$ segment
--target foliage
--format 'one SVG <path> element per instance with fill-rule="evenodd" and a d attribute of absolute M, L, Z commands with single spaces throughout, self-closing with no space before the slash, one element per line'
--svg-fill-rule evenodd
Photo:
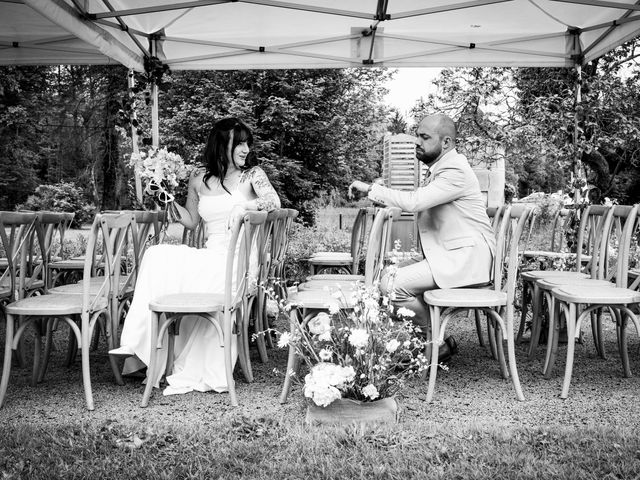
<path fill-rule="evenodd" d="M 90 223 L 96 211 L 96 207 L 85 199 L 80 188 L 70 182 L 60 182 L 60 183 L 48 185 L 41 185 L 36 188 L 34 194 L 29 196 L 24 204 L 18 205 L 16 209 L 21 209 L 37 211 L 41 210 L 63 212 L 71 212 L 75 214 L 72 224 L 72 228 L 78 228 L 86 223 Z"/>
<path fill-rule="evenodd" d="M 388 75 L 385 69 L 332 69 L 328 70 L 299 70 L 176 72 L 167 81 L 168 87 L 160 97 L 161 136 L 169 149 L 178 153 L 190 163 L 200 163 L 202 150 L 212 123 L 224 116 L 239 116 L 251 127 L 255 138 L 254 148 L 263 168 L 281 197 L 283 206 L 299 209 L 303 222 L 312 223 L 314 214 L 313 201 L 319 195 L 337 190 L 344 191 L 353 178 L 372 179 L 379 176 L 383 127 L 386 110 L 381 100 L 385 91 L 382 84 Z"/>
<path fill-rule="evenodd" d="M 285 269 L 285 277 L 287 278 L 288 284 L 293 285 L 303 282 L 310 273 L 309 266 L 307 261 L 316 251 L 348 251 L 350 248 L 350 234 L 345 230 L 340 230 L 328 224 L 320 223 L 313 226 L 307 226 L 297 222 L 293 222 L 289 237 L 289 241 L 287 253 L 287 261 Z M 314 241 L 309 241 L 309 239 L 314 239 Z"/>
<path fill-rule="evenodd" d="M 592 202 L 603 202 L 605 197 L 615 198 L 621 203 L 635 203 L 640 196 L 640 175 L 637 167 L 640 163 L 640 118 L 637 114 L 640 108 L 640 70 L 634 62 L 640 40 L 635 39 L 584 67 L 581 80 L 574 69 L 548 68 L 466 68 L 444 69 L 436 82 L 439 91 L 416 104 L 411 113 L 417 119 L 428 113 L 446 112 L 457 120 L 460 134 L 458 148 L 467 155 L 471 162 L 505 160 L 507 182 L 517 187 L 519 197 L 538 191 L 553 192 L 560 190 L 573 194 L 572 178 L 586 179 L 585 193 Z M 581 81 L 581 103 L 576 102 L 576 85 Z"/>
<path fill-rule="evenodd" d="M 341 397 L 367 402 L 392 396 L 400 390 L 407 379 L 417 375 L 427 368 L 428 361 L 423 352 L 425 343 L 419 334 L 419 328 L 413 325 L 410 319 L 416 313 L 405 308 L 400 308 L 395 311 L 388 298 L 380 295 L 378 287 L 354 286 L 349 287 L 327 288 L 334 300 L 328 307 L 329 313 L 321 312 L 307 322 L 291 324 L 298 326 L 291 331 L 279 332 L 278 346 L 293 348 L 297 356 L 303 360 L 310 371 L 304 378 L 304 395 L 318 405 L 325 407 Z M 281 315 L 286 318 L 292 306 L 281 299 L 279 303 Z"/>

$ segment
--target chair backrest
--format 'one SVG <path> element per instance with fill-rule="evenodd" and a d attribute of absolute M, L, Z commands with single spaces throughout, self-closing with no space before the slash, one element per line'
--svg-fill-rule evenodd
<path fill-rule="evenodd" d="M 225 308 L 232 308 L 242 303 L 247 293 L 250 283 L 250 264 L 253 247 L 257 241 L 260 227 L 267 220 L 267 212 L 261 211 L 248 211 L 243 216 L 236 219 L 232 226 L 227 256 L 225 274 Z"/>
<path fill-rule="evenodd" d="M 0 274 L 0 287 L 9 287 L 7 296 L 11 301 L 23 298 L 25 290 L 26 273 L 28 272 L 27 263 L 30 255 L 29 250 L 33 246 L 36 233 L 37 213 L 0 211 L 0 246 L 5 255 L 1 258 L 7 265 Z"/>
<path fill-rule="evenodd" d="M 500 224 L 500 221 L 504 212 L 508 205 L 502 205 L 498 207 L 487 207 L 486 211 L 489 218 L 491 222 L 494 232 L 497 232 L 498 228 Z"/>
<path fill-rule="evenodd" d="M 365 286 L 371 286 L 379 281 L 384 267 L 384 261 L 387 253 L 390 249 L 392 228 L 393 221 L 400 217 L 402 212 L 400 208 L 394 207 L 380 208 L 375 216 L 369 235 L 365 264 Z"/>
<path fill-rule="evenodd" d="M 493 272 L 493 284 L 494 290 L 507 293 L 507 305 L 512 310 L 515 297 L 518 270 L 520 263 L 520 259 L 519 254 L 520 250 L 521 238 L 532 211 L 532 207 L 525 205 L 513 205 L 506 208 L 501 218 L 496 240 L 496 251 L 494 259 Z"/>
<path fill-rule="evenodd" d="M 298 211 L 294 209 L 283 209 L 286 215 L 278 217 L 273 227 L 271 251 L 271 270 L 269 274 L 270 279 L 275 279 L 274 287 L 279 297 L 285 299 L 287 298 L 287 293 L 285 273 L 288 246 L 290 241 L 290 232 L 294 220 L 298 215 Z"/>
<path fill-rule="evenodd" d="M 102 299 L 109 301 L 110 291 L 116 291 L 120 283 L 121 265 L 122 259 L 126 252 L 127 246 L 131 238 L 136 239 L 138 236 L 135 215 L 131 213 L 102 213 L 95 216 L 89 235 L 83 273 L 83 311 L 94 311 Z M 98 251 L 98 243 L 102 244 L 102 256 L 104 272 L 103 282 L 97 292 L 92 292 L 91 278 L 94 273 L 95 257 L 87 253 Z M 115 301 L 115 296 L 112 296 L 111 301 Z M 137 250 L 133 255 L 137 255 Z"/>
<path fill-rule="evenodd" d="M 600 261 L 601 261 L 600 255 L 601 251 L 600 247 L 603 235 L 607 236 L 610 234 L 612 210 L 610 206 L 600 205 L 589 205 L 580 218 L 579 228 L 575 245 L 567 245 L 576 255 L 576 269 L 581 270 L 583 263 L 585 272 L 590 274 L 592 278 L 598 278 Z M 584 261 L 586 257 L 589 261 Z"/>
<path fill-rule="evenodd" d="M 350 251 L 353 261 L 351 270 L 353 274 L 357 274 L 360 266 L 360 256 L 369 232 L 368 226 L 371 227 L 371 220 L 375 215 L 377 209 L 370 207 L 361 207 L 358 211 L 352 227 L 351 238 L 351 247 Z"/>
<path fill-rule="evenodd" d="M 628 284 L 629 257 L 632 245 L 632 240 L 637 234 L 639 205 L 616 205 L 611 208 L 598 247 L 598 257 L 596 278 L 615 281 L 617 286 L 626 288 Z"/>
<path fill-rule="evenodd" d="M 281 233 L 276 227 L 278 224 L 285 222 L 288 213 L 286 209 L 277 209 L 267 213 L 266 219 L 259 232 L 257 244 L 258 256 L 257 260 L 259 267 L 257 278 L 257 284 L 266 287 L 269 282 L 269 276 L 272 270 L 273 256 L 281 246 L 273 244 L 284 241 L 284 238 L 275 239 L 276 230 Z"/>
<path fill-rule="evenodd" d="M 32 255 L 29 262 L 32 267 L 31 273 L 29 277 L 25 282 L 25 287 L 28 291 L 39 279 L 43 282 L 45 292 L 51 285 L 50 273 L 48 266 L 54 257 L 63 257 L 64 236 L 74 218 L 75 214 L 67 212 L 58 212 L 38 211 L 36 225 L 38 251 L 32 247 Z M 54 252 L 57 241 L 59 250 L 58 255 Z"/>

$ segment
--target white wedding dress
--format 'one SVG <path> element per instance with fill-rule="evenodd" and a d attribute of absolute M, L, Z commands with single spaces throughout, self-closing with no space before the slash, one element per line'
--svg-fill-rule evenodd
<path fill-rule="evenodd" d="M 236 189 L 231 194 L 215 195 L 199 195 L 198 212 L 206 223 L 208 235 L 205 249 L 198 249 L 180 245 L 159 245 L 150 247 L 145 254 L 140 269 L 131 306 L 126 318 L 121 335 L 121 349 L 135 353 L 135 357 L 125 359 L 123 374 L 134 373 L 149 364 L 151 348 L 150 332 L 151 316 L 149 309 L 149 301 L 164 294 L 187 292 L 202 293 L 224 293 L 225 267 L 230 231 L 227 227 L 228 218 L 233 206 L 246 201 L 242 193 Z M 180 323 L 179 334 L 175 338 L 175 362 L 173 374 L 166 378 L 168 385 L 164 391 L 165 395 L 184 393 L 194 390 L 202 392 L 212 390 L 220 392 L 228 390 L 224 366 L 223 348 L 215 328 L 204 317 L 186 316 Z M 165 334 L 163 359 L 159 378 L 151 379 L 157 388 L 166 364 L 167 340 Z M 232 356 L 234 364 L 237 358 L 237 343 L 234 335 L 232 346 Z"/>

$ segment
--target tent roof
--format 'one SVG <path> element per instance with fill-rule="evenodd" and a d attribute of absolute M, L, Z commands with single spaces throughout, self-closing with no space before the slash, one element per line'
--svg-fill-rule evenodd
<path fill-rule="evenodd" d="M 144 58 L 154 53 L 173 69 L 328 68 L 369 65 L 395 67 L 454 66 L 546 66 L 565 67 L 588 62 L 640 34 L 640 0 L 431 0 L 289 0 L 0 0 L 0 64 L 120 63 L 138 70 L 144 69 Z"/>

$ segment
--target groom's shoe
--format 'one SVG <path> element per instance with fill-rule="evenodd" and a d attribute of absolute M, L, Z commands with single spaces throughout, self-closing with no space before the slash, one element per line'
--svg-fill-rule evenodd
<path fill-rule="evenodd" d="M 456 341 L 453 336 L 449 336 L 444 339 L 444 343 L 439 347 L 439 355 L 438 359 L 439 363 L 443 363 L 449 361 L 452 357 L 454 355 L 458 353 L 458 346 Z"/>

